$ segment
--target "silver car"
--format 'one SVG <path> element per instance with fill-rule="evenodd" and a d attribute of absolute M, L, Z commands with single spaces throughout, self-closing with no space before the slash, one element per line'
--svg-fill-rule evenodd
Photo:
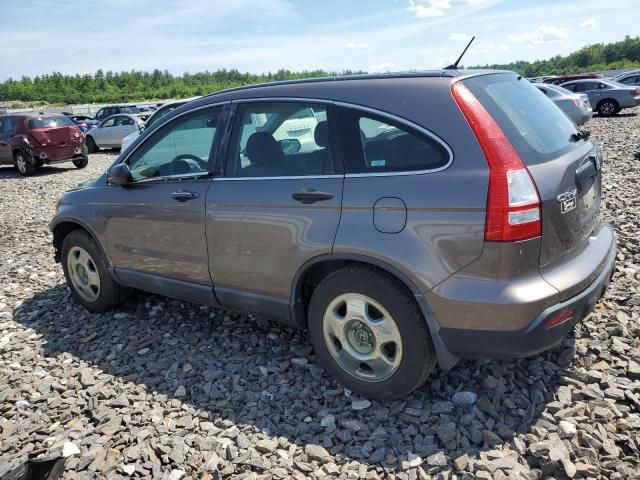
<path fill-rule="evenodd" d="M 86 132 L 86 144 L 89 152 L 94 153 L 104 148 L 120 148 L 123 139 L 133 132 L 141 132 L 144 128 L 144 123 L 137 115 L 131 114 L 117 114 L 107 118 L 97 126 Z"/>
<path fill-rule="evenodd" d="M 577 125 L 582 125 L 589 121 L 592 117 L 592 109 L 587 94 L 576 94 L 562 87 L 553 84 L 533 83 L 537 88 L 551 100 Z"/>
<path fill-rule="evenodd" d="M 593 79 L 571 81 L 561 84 L 561 86 L 575 93 L 584 93 L 588 95 L 591 104 L 594 112 L 598 112 L 602 116 L 611 116 L 615 115 L 625 108 L 632 108 L 640 105 L 640 89 L 637 87 L 629 86 L 609 80 Z"/>
<path fill-rule="evenodd" d="M 618 75 L 610 80 L 629 86 L 640 86 L 640 70 L 636 70 L 632 71 L 629 71 Z"/>

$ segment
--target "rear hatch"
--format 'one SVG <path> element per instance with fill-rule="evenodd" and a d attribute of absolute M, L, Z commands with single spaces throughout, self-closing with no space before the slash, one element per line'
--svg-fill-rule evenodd
<path fill-rule="evenodd" d="M 74 124 L 72 120 L 64 116 L 53 116 L 51 117 L 37 117 L 29 119 L 28 126 L 30 135 L 41 145 L 47 147 L 74 147 L 79 145 L 82 141 L 82 136 L 79 128 Z"/>
<path fill-rule="evenodd" d="M 577 252 L 586 246 L 589 237 L 599 222 L 598 212 L 601 193 L 601 158 L 596 149 L 554 103 L 525 79 L 515 74 L 501 73 L 477 76 L 463 80 L 465 84 L 499 125 L 528 169 L 537 187 L 541 203 L 542 234 L 539 264 L 545 265 Z"/>

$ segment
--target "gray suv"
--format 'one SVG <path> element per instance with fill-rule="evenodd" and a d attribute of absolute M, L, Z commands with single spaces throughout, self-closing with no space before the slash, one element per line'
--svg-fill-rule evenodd
<path fill-rule="evenodd" d="M 591 309 L 607 287 L 614 265 L 616 245 L 611 227 L 599 219 L 602 158 L 594 146 L 554 104 L 526 80 L 510 72 L 445 70 L 436 72 L 346 77 L 251 86 L 213 94 L 178 108 L 151 127 L 101 177 L 61 196 L 51 226 L 56 259 L 61 262 L 74 299 L 94 313 L 117 307 L 129 287 L 217 307 L 254 312 L 307 328 L 318 358 L 330 373 L 356 393 L 380 400 L 402 397 L 423 383 L 437 362 L 442 369 L 451 369 L 461 357 L 526 357 L 558 344 Z"/>

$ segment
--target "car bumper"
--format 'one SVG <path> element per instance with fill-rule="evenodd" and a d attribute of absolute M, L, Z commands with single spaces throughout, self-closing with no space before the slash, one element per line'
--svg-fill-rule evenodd
<path fill-rule="evenodd" d="M 86 146 L 83 144 L 75 144 L 77 145 L 55 146 L 39 146 L 30 148 L 32 157 L 40 160 L 46 163 L 54 163 L 70 161 L 86 156 L 87 154 Z"/>
<path fill-rule="evenodd" d="M 576 109 L 570 114 L 570 118 L 578 125 L 582 125 L 586 123 L 593 118 L 593 111 L 585 109 L 579 109 L 581 110 Z"/>
<path fill-rule="evenodd" d="M 565 338 L 575 325 L 589 314 L 607 289 L 615 266 L 616 244 L 612 239 L 603 263 L 598 261 L 600 270 L 595 279 L 581 292 L 564 301 L 546 308 L 527 327 L 513 331 L 496 331 L 476 329 L 448 328 L 440 328 L 439 334 L 442 341 L 452 355 L 461 358 L 498 358 L 525 357 L 542 352 L 558 344 Z M 567 320 L 554 326 L 547 326 L 548 322 L 562 314 L 571 312 L 572 316 Z"/>

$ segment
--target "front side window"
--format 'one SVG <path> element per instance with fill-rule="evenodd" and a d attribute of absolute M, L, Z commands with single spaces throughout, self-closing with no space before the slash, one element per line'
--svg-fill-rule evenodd
<path fill-rule="evenodd" d="M 127 126 L 132 125 L 136 122 L 130 117 L 122 116 L 123 117 L 118 117 L 118 119 L 116 123 L 117 126 Z"/>
<path fill-rule="evenodd" d="M 100 128 L 106 128 L 115 126 L 116 121 L 117 117 L 111 117 L 113 118 L 109 118 L 103 122 L 100 126 Z"/>
<path fill-rule="evenodd" d="M 166 115 L 174 110 L 179 107 L 183 105 L 183 103 L 175 103 L 177 104 L 172 104 L 162 107 L 153 114 L 148 120 L 145 127 L 148 127 L 162 118 Z"/>
<path fill-rule="evenodd" d="M 329 126 L 326 107 L 322 105 L 314 105 L 297 102 L 272 102 L 239 105 L 237 112 L 229 150 L 226 175 L 230 177 L 265 177 L 326 175 L 335 173 L 329 137 Z"/>
<path fill-rule="evenodd" d="M 200 173 L 205 174 L 209 172 L 212 162 L 210 157 L 218 129 L 218 122 L 222 115 L 222 107 L 215 107 L 210 109 L 189 114 L 174 120 L 159 131 L 154 133 L 128 161 L 130 170 L 134 181 L 163 177 L 196 174 Z"/>
<path fill-rule="evenodd" d="M 347 173 L 374 173 L 431 170 L 443 167 L 450 161 L 450 155 L 446 148 L 441 144 L 432 138 L 392 119 L 351 108 L 340 107 L 338 111 L 338 115 L 345 158 L 345 166 Z"/>

